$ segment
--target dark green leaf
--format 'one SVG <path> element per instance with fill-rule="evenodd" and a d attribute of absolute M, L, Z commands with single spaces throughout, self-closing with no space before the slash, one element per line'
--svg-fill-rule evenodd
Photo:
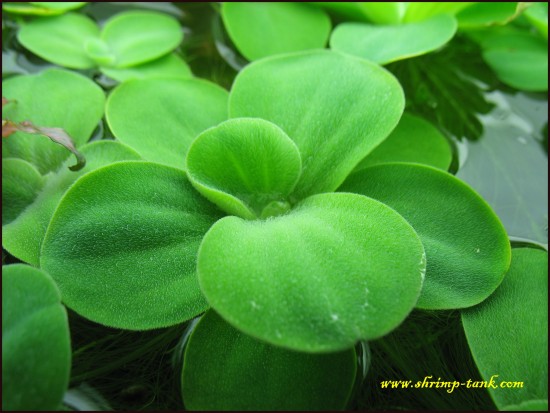
<path fill-rule="evenodd" d="M 497 217 L 484 200 L 462 181 L 447 173 L 434 168 L 418 164 L 394 163 L 373 166 L 350 176 L 339 190 L 362 194 L 378 200 L 393 208 L 407 220 L 419 234 L 426 251 L 427 265 L 426 278 L 417 307 L 428 309 L 448 309 L 468 307 L 477 304 L 485 299 L 498 287 L 510 263 L 510 244 L 504 229 Z"/>
<path fill-rule="evenodd" d="M 329 17 L 321 10 L 303 3 L 293 2 L 276 2 L 272 3 L 252 2 L 224 2 L 222 6 L 222 18 L 229 35 L 241 53 L 249 60 L 255 60 L 260 58 L 282 53 L 323 48 L 327 41 L 330 33 L 331 25 Z"/>
<path fill-rule="evenodd" d="M 374 200 L 355 194 L 331 194 L 314 195 L 299 203 L 289 213 L 266 220 L 245 220 L 235 217 L 226 217 L 216 223 L 205 236 L 199 251 L 198 270 L 201 288 L 211 306 L 226 320 L 241 331 L 276 345 L 300 351 L 315 352 L 336 351 L 352 347 L 357 340 L 377 338 L 387 333 L 400 324 L 415 305 L 420 292 L 425 268 L 424 251 L 418 236 L 405 220 L 393 210 Z"/>
<path fill-rule="evenodd" d="M 101 141 L 82 146 L 82 153 L 86 156 L 88 161 L 86 167 L 75 173 L 64 167 L 70 165 L 69 161 L 52 176 L 48 180 L 38 195 L 16 219 L 3 227 L 2 245 L 11 254 L 23 261 L 35 266 L 39 265 L 40 248 L 49 223 L 59 202 L 66 191 L 80 176 L 97 168 L 120 160 L 139 160 L 139 155 L 129 148 L 117 142 L 107 141 Z"/>
<path fill-rule="evenodd" d="M 134 161 L 127 161 L 100 168 L 80 178 L 64 196 L 51 221 L 43 243 L 40 261 L 41 266 L 53 275 L 60 289 L 64 303 L 78 313 L 96 322 L 113 327 L 138 330 L 158 328 L 180 323 L 202 313 L 208 306 L 199 289 L 196 273 L 196 261 L 197 251 L 204 234 L 221 214 L 197 193 L 189 183 L 183 171 L 153 163 Z"/>
<path fill-rule="evenodd" d="M 2 267 L 2 411 L 26 410 L 51 411 L 58 408 L 68 386 L 71 361 L 70 337 L 66 311 L 60 303 L 60 295 L 52 279 L 42 271 L 26 265 L 18 264 Z"/>
<path fill-rule="evenodd" d="M 252 338 L 236 330 L 220 318 L 214 311 L 210 310 L 201 319 L 190 336 L 185 353 L 182 374 L 182 391 L 185 407 L 190 410 L 229 411 L 264 410 L 280 411 L 285 410 L 303 411 L 330 410 L 340 410 L 344 408 L 354 382 L 356 371 L 356 355 L 353 349 L 342 352 L 318 355 L 294 352 L 267 344 Z"/>
<path fill-rule="evenodd" d="M 454 36 L 457 28 L 457 23 L 453 16 L 445 14 L 440 14 L 423 21 L 415 23 L 382 26 L 362 23 L 341 23 L 332 33 L 330 43 L 332 49 L 347 53 L 373 61 L 380 64 L 384 64 L 424 54 L 440 48 Z"/>
<path fill-rule="evenodd" d="M 130 81 L 119 86 L 110 94 L 106 107 L 106 117 L 113 134 L 122 142 L 134 148 L 144 159 L 161 163 L 180 168 L 184 167 L 186 154 L 191 143 L 201 132 L 227 119 L 227 91 L 208 81 L 196 79 L 145 79 Z"/>
<path fill-rule="evenodd" d="M 357 165 L 355 172 L 376 164 L 392 162 L 411 162 L 420 163 L 432 166 L 445 170 L 449 168 L 452 158 L 452 152 L 451 147 L 447 139 L 442 135 L 440 131 L 431 124 L 423 119 L 406 113 L 404 113 L 397 126 L 385 141 L 382 142 L 379 146 Z"/>
<path fill-rule="evenodd" d="M 250 64 L 239 73 L 231 90 L 229 106 L 230 117 L 258 117 L 272 122 L 283 129 L 299 148 L 302 159 L 302 175 L 294 194 L 297 200 L 312 194 L 335 190 L 356 165 L 361 160 L 386 138 L 397 123 L 403 111 L 404 99 L 402 90 L 395 78 L 379 66 L 368 61 L 332 51 L 311 51 L 269 58 Z"/>
<path fill-rule="evenodd" d="M 45 179 L 31 164 L 23 160 L 15 158 L 7 158 L 2 161 L 2 199 L 4 203 L 2 206 L 2 227 L 11 222 L 19 216 L 24 209 L 34 201 L 44 184 Z M 3 239 L 5 235 L 3 227 Z"/>
<path fill-rule="evenodd" d="M 88 140 L 102 117 L 104 108 L 105 99 L 103 91 L 92 81 L 78 74 L 58 69 L 49 69 L 35 75 L 27 75 L 11 78 L 3 82 L 3 93 L 11 102 L 3 107 L 3 118 L 15 122 L 31 121 L 35 125 L 45 128 L 62 128 L 74 142 L 77 148 Z M 44 137 L 18 132 L 2 140 L 2 156 L 21 158 L 33 164 L 42 174 L 57 170 L 65 159 L 71 155 L 68 151 Z"/>
<path fill-rule="evenodd" d="M 498 407 L 502 409 L 511 405 L 531 404 L 531 408 L 526 405 L 521 406 L 533 411 L 541 406 L 541 401 L 532 406 L 534 400 L 548 399 L 548 255 L 546 251 L 523 248 L 513 250 L 511 267 L 501 285 L 492 296 L 479 305 L 462 312 L 462 319 L 467 338 L 478 367 L 483 377 L 488 381 L 494 375 L 498 375 L 496 379 L 497 383 L 504 381 L 520 381 L 524 383 L 522 387 L 510 388 L 489 388 L 490 393 Z"/>

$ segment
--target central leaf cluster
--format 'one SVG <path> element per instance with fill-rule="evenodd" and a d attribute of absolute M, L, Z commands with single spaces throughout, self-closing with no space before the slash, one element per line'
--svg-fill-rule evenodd
<path fill-rule="evenodd" d="M 278 127 L 270 122 L 261 119 L 244 118 L 229 120 L 202 133 L 192 144 L 187 155 L 186 166 L 188 177 L 195 188 L 204 196 L 228 213 L 248 219 L 263 218 L 281 214 L 289 210 L 288 198 L 297 183 L 301 173 L 301 157 L 298 149 L 292 140 Z"/>
<path fill-rule="evenodd" d="M 107 99 L 106 116 L 115 137 L 134 148 L 145 161 L 122 161 L 93 170 L 79 178 L 66 193 L 51 220 L 40 251 L 40 265 L 53 276 L 68 307 L 92 320 L 114 327 L 140 330 L 164 327 L 188 320 L 211 308 L 235 328 L 266 343 L 304 352 L 330 352 L 352 348 L 357 341 L 378 338 L 398 326 L 415 306 L 432 309 L 469 307 L 483 301 L 499 284 L 510 262 L 510 247 L 503 227 L 487 204 L 466 185 L 442 170 L 411 163 L 391 163 L 394 150 L 406 137 L 391 140 L 389 151 L 381 146 L 400 120 L 404 105 L 403 89 L 392 75 L 374 62 L 327 50 L 294 53 L 261 59 L 245 67 L 237 76 L 230 93 L 203 80 L 147 79 L 121 84 Z M 364 161 L 375 148 L 380 148 L 374 162 Z M 406 116 L 404 126 L 414 121 Z M 450 205 L 456 212 L 441 208 Z"/>

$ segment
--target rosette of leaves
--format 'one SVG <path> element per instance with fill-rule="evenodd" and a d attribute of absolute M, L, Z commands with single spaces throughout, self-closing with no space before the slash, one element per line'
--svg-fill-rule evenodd
<path fill-rule="evenodd" d="M 105 22 L 101 30 L 94 21 L 82 14 L 68 13 L 58 16 L 37 18 L 22 25 L 18 33 L 18 41 L 30 51 L 48 61 L 72 69 L 88 69 L 97 68 L 106 75 L 118 81 L 124 81 L 132 78 L 155 77 L 175 77 L 186 78 L 191 76 L 190 69 L 182 59 L 172 52 L 182 41 L 183 33 L 178 21 L 166 14 L 150 11 L 127 11 L 114 16 Z"/>
<path fill-rule="evenodd" d="M 59 286 L 65 304 L 88 319 L 113 327 L 139 330 L 163 327 L 187 321 L 211 307 L 231 326 L 259 345 L 308 353 L 331 353 L 352 349 L 357 341 L 379 338 L 399 325 L 414 307 L 433 309 L 463 308 L 477 304 L 489 296 L 500 283 L 510 263 L 510 248 L 506 233 L 490 207 L 470 187 L 440 169 L 416 163 L 392 162 L 389 155 L 353 173 L 355 167 L 384 141 L 403 115 L 404 97 L 400 85 L 390 73 L 372 62 L 331 51 L 309 51 L 271 57 L 252 63 L 239 73 L 229 95 L 229 119 L 201 132 L 189 143 L 188 132 L 201 128 L 181 117 L 182 148 L 180 169 L 150 161 L 126 161 L 103 167 L 82 176 L 63 197 L 50 223 L 41 250 L 40 265 L 52 274 Z M 158 96 L 160 80 L 142 80 L 118 86 L 106 107 L 110 123 L 140 103 L 130 97 L 141 88 L 144 101 Z M 142 148 L 165 145 L 174 152 L 173 139 L 164 139 L 163 130 L 175 134 L 173 126 L 162 129 L 162 117 L 143 116 L 140 124 L 113 126 L 115 136 L 140 127 L 156 131 L 135 145 Z M 255 369 L 263 358 L 254 356 Z"/>

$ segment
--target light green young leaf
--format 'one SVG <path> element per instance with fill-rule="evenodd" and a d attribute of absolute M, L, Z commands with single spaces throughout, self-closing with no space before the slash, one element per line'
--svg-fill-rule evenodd
<path fill-rule="evenodd" d="M 518 2 L 476 2 L 456 14 L 456 17 L 460 28 L 470 28 L 488 26 L 496 24 L 504 24 L 516 14 L 518 7 Z"/>
<path fill-rule="evenodd" d="M 198 268 L 200 286 L 210 305 L 226 320 L 241 331 L 278 346 L 305 352 L 326 352 L 342 350 L 353 346 L 357 340 L 377 338 L 389 332 L 402 322 L 415 305 L 419 295 L 425 268 L 424 251 L 418 236 L 406 221 L 392 209 L 377 201 L 355 194 L 331 194 L 314 195 L 297 204 L 288 214 L 263 220 L 250 221 L 235 217 L 226 217 L 216 223 L 205 236 L 199 251 Z"/>
<path fill-rule="evenodd" d="M 72 138 L 77 148 L 87 141 L 103 116 L 105 98 L 102 89 L 89 79 L 81 75 L 64 70 L 54 69 L 49 69 L 35 75 L 25 75 L 11 78 L 3 82 L 3 95 L 11 101 L 3 107 L 3 118 L 16 122 L 21 122 L 27 120 L 40 127 L 61 128 Z M 47 138 L 42 136 L 17 132 L 2 140 L 2 156 L 21 158 L 33 164 L 42 174 L 57 170 L 64 160 L 71 156 L 69 151 Z"/>
<path fill-rule="evenodd" d="M 302 199 L 314 193 L 334 191 L 360 161 L 387 137 L 398 121 L 403 111 L 404 103 L 403 91 L 394 76 L 374 63 L 332 51 L 310 51 L 263 59 L 247 66 L 238 75 L 230 92 L 229 109 L 230 117 L 258 117 L 272 122 L 283 129 L 299 148 L 302 159 L 302 175 L 294 192 L 295 199 Z"/>
<path fill-rule="evenodd" d="M 252 61 L 260 58 L 282 53 L 322 48 L 326 45 L 331 29 L 330 19 L 324 11 L 303 3 L 291 2 L 276 2 L 272 3 L 252 2 L 226 2 L 222 4 L 221 13 L 224 24 L 231 39 L 243 56 Z"/>
<path fill-rule="evenodd" d="M 215 127 L 208 129 L 195 139 L 187 154 L 186 168 L 189 179 L 195 188 L 208 199 L 230 214 L 249 219 L 257 218 L 266 214 L 286 212 L 290 207 L 287 198 L 294 188 L 300 176 L 301 170 L 301 159 L 298 149 L 292 140 L 277 126 L 261 119 L 249 118 L 240 118 L 226 121 Z"/>
<path fill-rule="evenodd" d="M 365 13 L 371 22 L 379 24 L 397 24 L 401 22 L 407 9 L 407 2 L 362 2 L 358 3 L 358 7 Z"/>
<path fill-rule="evenodd" d="M 333 31 L 330 41 L 330 45 L 332 49 L 347 53 L 382 64 L 386 64 L 391 62 L 424 54 L 439 48 L 451 40 L 456 31 L 457 23 L 453 16 L 441 14 L 420 22 L 397 25 L 384 26 L 361 23 L 342 23 Z"/>
<path fill-rule="evenodd" d="M 486 299 L 499 285 L 510 264 L 510 244 L 502 224 L 486 202 L 467 185 L 450 174 L 431 167 L 418 164 L 394 163 L 373 166 L 350 176 L 338 191 L 359 193 L 381 201 L 393 208 L 409 222 L 419 235 L 426 251 L 427 265 L 426 278 L 417 307 L 427 309 L 449 309 L 469 307 Z"/>
<path fill-rule="evenodd" d="M 485 380 L 490 380 L 491 376 L 498 374 L 497 382 L 508 381 L 524 381 L 524 387 L 488 389 L 498 408 L 508 410 L 514 405 L 536 410 L 541 406 L 542 399 L 548 399 L 548 252 L 526 248 L 512 250 L 512 261 L 510 269 L 499 288 L 485 301 L 479 305 L 463 311 L 462 320 L 469 345 L 480 372 Z"/>
<path fill-rule="evenodd" d="M 299 411 L 340 410 L 344 409 L 354 383 L 357 368 L 356 355 L 353 349 L 342 352 L 326 354 L 310 354 L 291 351 L 270 345 L 252 338 L 233 328 L 211 309 L 201 318 L 191 335 L 186 347 L 182 372 L 182 393 L 185 406 L 188 410 L 227 411 L 278 411 L 289 410 Z"/>
<path fill-rule="evenodd" d="M 192 77 L 192 74 L 188 64 L 175 54 L 168 54 L 168 55 L 147 63 L 123 69 L 102 67 L 100 68 L 101 72 L 113 79 L 122 82 L 134 79 L 163 78 L 177 78 L 186 79 Z"/>
<path fill-rule="evenodd" d="M 3 228 L 2 239 L 5 237 L 4 226 L 18 217 L 24 209 L 34 201 L 44 184 L 45 179 L 36 169 L 33 165 L 21 159 L 13 158 L 9 158 L 2 161 L 2 198 L 3 202 L 2 209 L 2 224 Z"/>
<path fill-rule="evenodd" d="M 102 65 L 109 66 L 115 64 L 116 60 L 116 57 L 113 52 L 110 48 L 109 45 L 99 38 L 88 38 L 84 43 L 84 49 L 86 54 L 98 65 Z"/>
<path fill-rule="evenodd" d="M 548 43 L 535 34 L 519 31 L 506 31 L 498 32 L 482 41 L 483 57 L 488 64 L 495 72 L 498 78 L 506 84 L 521 90 L 532 91 L 548 91 Z"/>
<path fill-rule="evenodd" d="M 75 69 L 87 69 L 96 66 L 94 61 L 85 51 L 85 43 L 90 39 L 99 39 L 99 29 L 94 21 L 84 15 L 75 13 L 67 13 L 59 16 L 38 18 L 21 26 L 17 36 L 19 41 L 23 46 L 44 59 L 59 65 Z"/>
<path fill-rule="evenodd" d="M 50 16 L 61 14 L 67 11 L 79 8 L 86 4 L 88 2 L 32 2 L 26 3 L 2 2 L 2 10 L 13 13 L 29 15 Z"/>
<path fill-rule="evenodd" d="M 530 4 L 523 14 L 533 25 L 544 38 L 548 40 L 548 2 L 535 2 Z"/>
<path fill-rule="evenodd" d="M 139 330 L 159 328 L 183 322 L 203 312 L 208 306 L 200 291 L 196 274 L 196 258 L 199 245 L 205 233 L 222 214 L 194 190 L 182 170 L 148 162 L 126 161 L 100 168 L 81 177 L 63 197 L 50 223 L 42 247 L 40 263 L 55 279 L 60 289 L 64 303 L 70 308 L 88 319 L 111 327 Z"/>
<path fill-rule="evenodd" d="M 227 119 L 227 106 L 228 94 L 226 90 L 208 81 L 196 79 L 146 79 L 130 81 L 118 86 L 109 96 L 106 106 L 106 117 L 113 134 L 122 142 L 134 148 L 144 159 L 180 168 L 184 167 L 186 153 L 192 141 L 203 131 Z"/>
<path fill-rule="evenodd" d="M 113 66 L 117 68 L 125 68 L 148 62 L 167 54 L 178 46 L 183 38 L 183 33 L 177 20 L 165 14 L 151 11 L 130 11 L 119 14 L 108 20 L 101 32 L 101 38 L 107 45 L 117 59 Z"/>
<path fill-rule="evenodd" d="M 435 126 L 421 118 L 404 112 L 397 126 L 385 141 L 384 141 L 364 159 L 356 166 L 355 171 L 362 170 L 370 166 L 377 164 L 393 162 L 411 162 L 429 165 L 440 169 L 447 170 L 452 160 L 452 150 L 448 141 Z"/>
<path fill-rule="evenodd" d="M 426 20 L 437 15 L 446 14 L 453 15 L 470 6 L 474 2 L 408 2 L 403 22 L 407 23 L 412 22 L 417 22 Z"/>
<path fill-rule="evenodd" d="M 86 2 L 29 2 L 29 4 L 46 8 L 62 12 L 79 8 L 88 3 Z"/>
<path fill-rule="evenodd" d="M 35 266 L 39 266 L 40 249 L 49 223 L 59 202 L 66 191 L 78 178 L 86 173 L 103 166 L 122 160 L 140 160 L 139 155 L 131 149 L 117 142 L 109 141 L 99 141 L 83 146 L 82 151 L 87 160 L 86 167 L 77 172 L 73 172 L 66 168 L 73 161 L 69 160 L 55 174 L 50 177 L 38 195 L 16 219 L 3 227 L 2 246 L 11 254 L 21 260 Z"/>
<path fill-rule="evenodd" d="M 16 264 L 2 267 L 2 411 L 24 410 L 37 411 L 51 411 L 58 408 L 68 386 L 71 361 L 71 353 L 68 321 L 65 308 L 61 305 L 59 292 L 51 278 L 41 270 L 20 264 Z"/>

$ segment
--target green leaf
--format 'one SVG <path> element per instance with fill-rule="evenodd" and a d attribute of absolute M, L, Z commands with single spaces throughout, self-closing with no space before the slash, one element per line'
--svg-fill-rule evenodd
<path fill-rule="evenodd" d="M 497 382 L 506 381 L 524 381 L 523 387 L 488 389 L 497 406 L 502 409 L 510 405 L 532 404 L 534 400 L 548 398 L 548 252 L 540 250 L 524 248 L 513 250 L 511 267 L 501 285 L 492 296 L 479 305 L 462 312 L 462 319 L 468 342 L 477 365 L 483 377 L 487 380 L 498 374 Z M 541 404 L 537 402 L 534 407 Z"/>
<path fill-rule="evenodd" d="M 406 11 L 407 3 L 403 2 L 360 2 L 358 5 L 371 21 L 378 24 L 396 24 L 401 22 Z"/>
<path fill-rule="evenodd" d="M 105 98 L 102 89 L 86 77 L 67 71 L 56 69 L 49 69 L 35 75 L 27 75 L 10 78 L 3 83 L 3 95 L 13 101 L 3 107 L 3 118 L 16 122 L 28 120 L 39 127 L 62 128 L 72 139 L 78 147 L 87 141 L 103 116 Z M 71 155 L 68 151 L 45 137 L 18 132 L 2 140 L 2 156 L 21 158 L 33 164 L 42 174 L 57 170 L 64 160 Z"/>
<path fill-rule="evenodd" d="M 150 11 L 128 11 L 117 15 L 107 21 L 101 32 L 101 39 L 105 42 L 116 57 L 114 67 L 123 68 L 140 64 L 151 61 L 169 53 L 179 45 L 183 38 L 183 33 L 177 20 L 166 14 Z"/>
<path fill-rule="evenodd" d="M 67 13 L 59 16 L 38 18 L 21 26 L 17 36 L 20 43 L 30 51 L 46 60 L 65 67 L 76 69 L 85 69 L 94 67 L 95 63 L 85 52 L 84 46 L 87 41 L 99 37 L 99 29 L 94 21 L 81 14 Z"/>
<path fill-rule="evenodd" d="M 2 411 L 27 410 L 51 411 L 58 408 L 68 387 L 71 358 L 69 329 L 66 311 L 60 303 L 59 292 L 50 277 L 42 271 L 22 264 L 16 264 L 2 267 Z"/>
<path fill-rule="evenodd" d="M 221 215 L 214 207 L 198 194 L 188 182 L 184 172 L 173 168 L 148 162 L 126 161 L 100 168 L 80 178 L 63 197 L 50 223 L 42 247 L 40 263 L 56 280 L 66 305 L 88 319 L 111 327 L 139 330 L 158 328 L 180 323 L 202 313 L 208 306 L 200 291 L 196 274 L 196 257 L 199 244 L 207 230 Z"/>
<path fill-rule="evenodd" d="M 468 28 L 488 26 L 496 24 L 505 24 L 516 14 L 518 7 L 518 2 L 477 2 L 458 12 L 456 16 L 460 28 Z"/>
<path fill-rule="evenodd" d="M 330 18 L 324 11 L 306 4 L 294 2 L 263 3 L 258 2 L 224 2 L 221 9 L 222 19 L 231 39 L 243 56 L 252 61 L 261 58 L 277 54 L 312 49 L 319 49 L 324 47 L 328 39 L 331 28 Z"/>
<path fill-rule="evenodd" d="M 3 227 L 2 245 L 11 254 L 21 260 L 35 266 L 39 266 L 40 248 L 46 232 L 47 227 L 64 193 L 78 178 L 86 173 L 105 165 L 122 160 L 136 160 L 140 159 L 139 155 L 131 149 L 117 142 L 109 141 L 100 141 L 83 146 L 82 151 L 88 161 L 86 167 L 77 172 L 73 172 L 64 167 L 71 164 L 70 160 L 56 173 L 50 177 L 34 201 L 13 221 Z"/>
<path fill-rule="evenodd" d="M 120 82 L 123 82 L 134 79 L 163 78 L 179 78 L 184 79 L 192 77 L 192 74 L 188 64 L 175 54 L 172 53 L 150 62 L 124 69 L 101 67 L 100 70 L 107 76 Z"/>
<path fill-rule="evenodd" d="M 389 26 L 379 26 L 362 23 L 342 23 L 334 30 L 330 40 L 331 48 L 376 62 L 380 64 L 386 64 L 391 62 L 424 54 L 439 48 L 451 40 L 456 31 L 457 26 L 455 18 L 445 13 L 420 22 Z"/>
<path fill-rule="evenodd" d="M 223 411 L 274 411 L 289 410 L 299 411 L 340 410 L 344 409 L 354 383 L 357 366 L 355 350 L 351 349 L 343 352 L 326 354 L 308 354 L 291 351 L 260 342 L 236 330 L 220 318 L 214 311 L 210 310 L 199 321 L 192 333 L 186 347 L 182 372 L 182 392 L 186 409 L 192 410 Z"/>
<path fill-rule="evenodd" d="M 18 124 L 8 123 L 14 126 L 16 130 L 30 134 L 42 135 L 48 137 L 54 142 L 62 146 L 74 154 L 76 158 L 76 164 L 67 167 L 73 171 L 77 171 L 83 168 L 86 163 L 85 157 L 77 150 L 71 137 L 61 128 L 53 128 L 37 126 L 28 121 L 25 121 Z"/>
<path fill-rule="evenodd" d="M 292 140 L 277 126 L 261 119 L 243 118 L 229 120 L 204 132 L 196 138 L 188 151 L 186 165 L 187 173 L 191 182 L 199 192 L 228 213 L 250 219 L 258 218 L 269 205 L 287 205 L 286 211 L 290 208 L 287 199 L 299 179 L 301 171 L 301 159 L 298 149 Z"/>
<path fill-rule="evenodd" d="M 86 2 L 29 2 L 29 4 L 50 9 L 50 10 L 54 10 L 62 12 L 79 8 L 88 3 Z"/>
<path fill-rule="evenodd" d="M 505 406 L 500 408 L 501 411 L 548 411 L 548 400 L 528 400 L 530 401 L 525 401 L 517 405 L 511 405 Z"/>
<path fill-rule="evenodd" d="M 483 199 L 464 183 L 450 174 L 431 167 L 417 164 L 395 163 L 374 166 L 353 174 L 338 190 L 362 194 L 378 200 L 393 208 L 409 222 L 419 235 L 426 251 L 427 263 L 426 280 L 417 307 L 427 309 L 450 309 L 467 307 L 477 304 L 485 299 L 498 287 L 510 263 L 510 245 L 505 231 L 497 217 Z"/>
<path fill-rule="evenodd" d="M 201 288 L 211 306 L 225 319 L 239 330 L 278 346 L 305 352 L 326 352 L 342 350 L 353 346 L 357 340 L 377 338 L 387 333 L 400 324 L 415 305 L 420 292 L 425 264 L 423 247 L 417 235 L 405 220 L 393 210 L 378 202 L 356 194 L 332 194 L 315 195 L 300 202 L 288 214 L 261 221 L 251 221 L 233 217 L 226 217 L 216 223 L 205 236 L 199 251 L 198 270 Z"/>
<path fill-rule="evenodd" d="M 466 161 L 455 175 L 466 182 L 489 203 L 504 225 L 509 236 L 524 238 L 543 243 L 548 243 L 547 229 L 548 225 L 548 156 L 540 147 L 540 143 L 535 137 L 537 133 L 547 121 L 546 108 L 541 113 L 537 110 L 541 106 L 533 105 L 524 94 L 511 95 L 494 93 L 490 98 L 499 103 L 500 109 L 495 110 L 484 118 L 484 130 L 482 138 L 476 142 L 469 142 Z"/>
<path fill-rule="evenodd" d="M 425 20 L 437 15 L 446 14 L 453 15 L 470 6 L 473 2 L 409 2 L 403 20 L 404 23 L 413 22 L 417 22 Z"/>
<path fill-rule="evenodd" d="M 205 130 L 227 119 L 227 105 L 228 93 L 220 87 L 208 81 L 196 79 L 181 80 L 177 79 L 147 79 L 129 81 L 117 87 L 109 96 L 106 107 L 106 117 L 113 134 L 122 142 L 132 147 L 145 159 L 180 168 L 184 168 L 185 158 L 189 146 L 196 136 Z"/>
<path fill-rule="evenodd" d="M 13 13 L 29 15 L 49 16 L 61 14 L 67 11 L 79 8 L 86 4 L 86 2 L 32 2 L 26 3 L 4 2 L 2 4 L 2 10 Z"/>
<path fill-rule="evenodd" d="M 365 10 L 364 3 L 358 2 L 310 2 L 311 4 L 324 9 L 332 14 L 336 14 L 338 16 L 349 20 L 368 21 L 367 14 Z"/>
<path fill-rule="evenodd" d="M 440 169 L 447 170 L 451 164 L 452 158 L 452 150 L 448 141 L 437 128 L 422 118 L 406 113 L 404 113 L 397 126 L 385 141 L 384 141 L 364 159 L 357 166 L 354 171 L 358 171 L 377 164 L 393 162 L 410 162 L 426 164 Z"/>
<path fill-rule="evenodd" d="M 521 90 L 532 91 L 548 91 L 548 43 L 539 37 L 530 33 L 517 31 L 518 32 L 502 32 L 488 38 L 482 42 L 483 52 L 483 57 L 489 66 L 493 69 L 500 80 L 508 85 Z"/>
<path fill-rule="evenodd" d="M 272 122 L 283 129 L 299 148 L 302 159 L 302 175 L 294 194 L 298 200 L 316 193 L 333 191 L 340 185 L 356 164 L 382 142 L 396 125 L 403 111 L 404 99 L 402 90 L 396 79 L 388 72 L 374 63 L 332 51 L 311 51 L 268 58 L 248 65 L 238 74 L 231 91 L 229 103 L 230 117 L 258 117 Z"/>
<path fill-rule="evenodd" d="M 542 36 L 548 41 L 548 2 L 536 2 L 530 4 L 523 14 L 533 25 Z"/>
<path fill-rule="evenodd" d="M 2 227 L 17 218 L 26 207 L 32 203 L 44 184 L 44 179 L 32 164 L 20 159 L 14 158 L 10 158 L 2 160 L 2 199 L 5 203 L 2 206 Z M 2 238 L 4 239 L 5 234 L 3 230 Z"/>
<path fill-rule="evenodd" d="M 98 65 L 112 65 L 116 62 L 116 57 L 113 52 L 110 48 L 109 45 L 99 38 L 89 38 L 84 43 L 84 49 L 87 55 Z"/>

